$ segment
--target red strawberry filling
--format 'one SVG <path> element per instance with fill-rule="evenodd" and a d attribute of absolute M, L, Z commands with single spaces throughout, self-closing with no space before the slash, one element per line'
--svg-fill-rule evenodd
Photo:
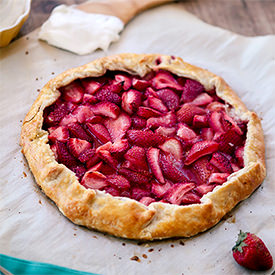
<path fill-rule="evenodd" d="M 42 128 L 49 131 L 49 143 L 57 161 L 65 165 L 74 172 L 84 187 L 104 191 L 114 196 L 128 197 L 137 200 L 146 205 L 155 202 L 161 202 L 182 205 L 199 203 L 202 196 L 225 182 L 230 174 L 244 167 L 243 155 L 246 136 L 246 122 L 237 119 L 231 115 L 230 106 L 225 105 L 224 101 L 217 96 L 215 90 L 206 91 L 202 84 L 194 80 L 177 76 L 164 70 L 148 73 L 144 78 L 123 72 L 107 72 L 104 76 L 91 78 L 79 79 L 59 89 L 61 95 L 56 102 L 44 110 L 44 124 Z"/>

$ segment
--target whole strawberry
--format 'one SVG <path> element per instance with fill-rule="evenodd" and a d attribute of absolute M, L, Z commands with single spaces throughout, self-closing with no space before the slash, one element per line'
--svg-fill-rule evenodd
<path fill-rule="evenodd" d="M 241 230 L 238 236 L 238 239 L 235 245 L 232 249 L 234 258 L 240 265 L 253 270 L 267 270 L 271 268 L 273 264 L 273 260 L 271 255 L 267 248 L 261 239 L 254 234 L 247 232 L 243 233 Z"/>

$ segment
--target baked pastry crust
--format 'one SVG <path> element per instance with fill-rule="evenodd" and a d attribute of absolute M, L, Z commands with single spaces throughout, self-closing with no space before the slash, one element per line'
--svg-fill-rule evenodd
<path fill-rule="evenodd" d="M 204 69 L 185 63 L 181 58 L 152 54 L 122 54 L 99 59 L 80 67 L 68 70 L 48 82 L 41 91 L 38 97 L 32 106 L 23 123 L 21 135 L 21 145 L 32 172 L 38 184 L 49 198 L 54 201 L 62 213 L 74 223 L 124 238 L 150 240 L 172 237 L 189 237 L 206 230 L 218 223 L 224 215 L 230 211 L 236 204 L 245 199 L 261 184 L 266 175 L 264 138 L 260 120 L 256 113 L 248 111 L 245 105 L 223 79 Z M 154 202 L 147 206 L 132 199 L 121 197 L 115 197 L 102 191 L 87 189 L 81 185 L 73 172 L 64 165 L 57 162 L 48 143 L 48 132 L 42 129 L 43 121 L 43 110 L 48 106 L 54 103 L 61 93 L 57 89 L 64 86 L 79 78 L 102 76 L 107 70 L 118 70 L 142 76 L 155 69 L 164 69 L 177 75 L 200 81 L 207 91 L 215 88 L 218 96 L 232 106 L 236 116 L 247 122 L 247 134 L 244 153 L 244 168 L 230 175 L 227 181 L 202 197 L 201 203 L 182 206 L 158 202 Z M 156 62 L 161 56 L 161 62 Z"/>

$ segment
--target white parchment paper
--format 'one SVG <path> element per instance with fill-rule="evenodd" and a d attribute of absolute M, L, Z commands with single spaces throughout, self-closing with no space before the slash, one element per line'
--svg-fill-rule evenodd
<path fill-rule="evenodd" d="M 275 36 L 248 38 L 208 25 L 186 12 L 179 4 L 164 6 L 147 11 L 137 17 L 128 24 L 119 41 L 112 45 L 108 53 L 98 51 L 88 56 L 78 56 L 47 45 L 37 40 L 37 30 L 1 50 L 0 73 L 0 247 L 0 253 L 31 260 L 51 263 L 81 270 L 104 274 L 254 274 L 235 264 L 231 250 L 240 229 L 255 233 L 262 238 L 275 259 L 275 207 L 274 203 L 275 187 L 275 127 L 274 123 L 275 109 L 275 55 L 274 51 Z M 149 53 L 159 53 L 180 56 L 186 61 L 207 69 L 223 77 L 233 88 L 251 110 L 255 110 L 261 116 L 265 135 L 266 148 L 267 176 L 261 187 L 254 192 L 251 197 L 238 205 L 228 216 L 212 229 L 193 238 L 143 243 L 121 239 L 95 232 L 75 225 L 65 218 L 37 186 L 20 151 L 19 140 L 22 121 L 38 94 L 37 90 L 42 88 L 51 78 L 69 68 L 84 64 L 104 55 L 124 52 Z M 133 256 L 139 256 L 140 262 L 129 260 Z M 271 271 L 256 274 L 271 274 Z"/>

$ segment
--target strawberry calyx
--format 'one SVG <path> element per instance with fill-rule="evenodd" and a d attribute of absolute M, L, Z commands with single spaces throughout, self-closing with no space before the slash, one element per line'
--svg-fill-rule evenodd
<path fill-rule="evenodd" d="M 239 235 L 238 233 L 238 238 L 236 242 L 236 243 L 232 249 L 233 252 L 238 251 L 242 253 L 243 251 L 243 247 L 248 246 L 244 241 L 246 240 L 248 232 L 244 232 L 240 230 Z"/>

